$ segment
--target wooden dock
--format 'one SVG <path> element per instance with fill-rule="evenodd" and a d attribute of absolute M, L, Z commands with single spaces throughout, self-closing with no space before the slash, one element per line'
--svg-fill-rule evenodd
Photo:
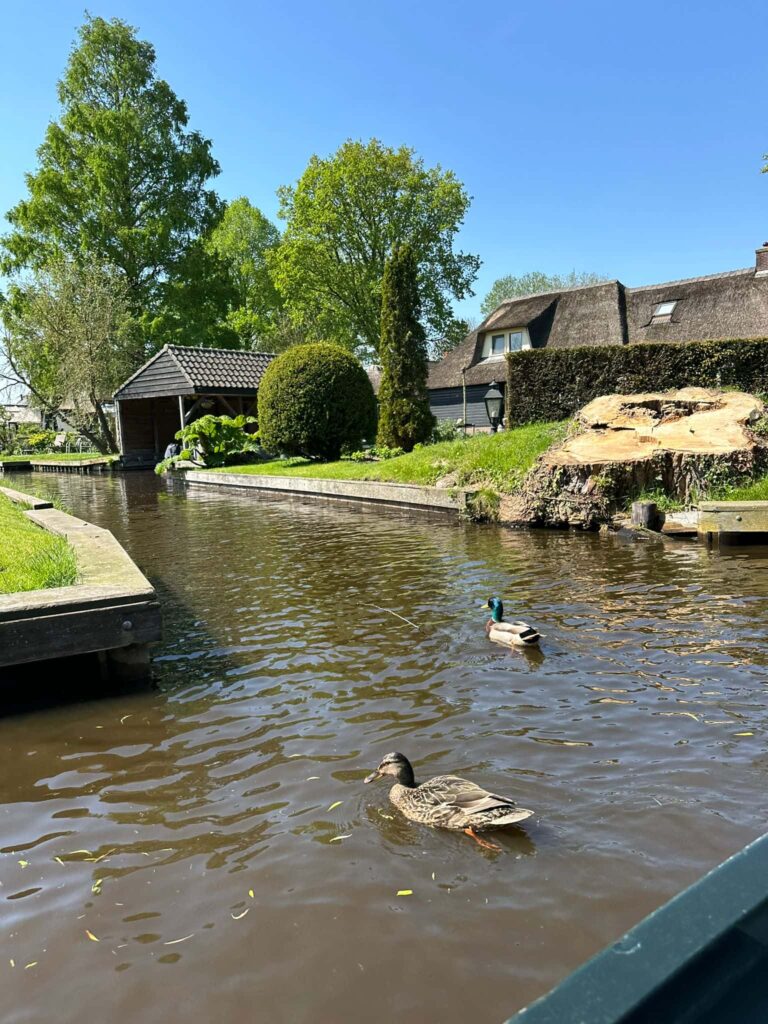
<path fill-rule="evenodd" d="M 710 501 L 700 503 L 699 508 L 697 528 L 699 534 L 710 543 L 724 535 L 757 534 L 768 534 L 768 501 Z"/>

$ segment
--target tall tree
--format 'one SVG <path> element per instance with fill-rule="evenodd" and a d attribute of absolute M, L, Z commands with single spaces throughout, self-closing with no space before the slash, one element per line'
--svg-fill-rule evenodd
<path fill-rule="evenodd" d="M 317 337 L 325 337 L 368 353 L 377 352 L 379 342 L 382 280 L 387 255 L 405 242 L 411 245 L 417 266 L 424 321 L 431 333 L 441 337 L 452 320 L 451 299 L 468 295 L 480 264 L 479 257 L 454 251 L 454 241 L 471 199 L 452 171 L 426 167 L 414 151 L 404 146 L 395 150 L 372 138 L 369 142 L 347 141 L 328 160 L 313 156 L 297 184 L 279 189 L 280 216 L 287 222 L 281 245 L 268 255 L 268 264 L 291 318 Z"/>
<path fill-rule="evenodd" d="M 150 43 L 138 39 L 135 30 L 122 20 L 87 16 L 58 87 L 61 115 L 50 123 L 38 152 L 39 168 L 26 177 L 29 195 L 7 214 L 14 229 L 2 239 L 1 270 L 11 275 L 40 269 L 53 258 L 86 259 L 115 267 L 125 280 L 129 306 L 141 329 L 147 351 L 177 338 L 182 321 L 188 343 L 232 342 L 233 337 L 217 328 L 229 300 L 227 284 L 216 258 L 204 250 L 199 238 L 215 224 L 221 213 L 220 200 L 205 184 L 221 170 L 211 153 L 211 142 L 188 128 L 187 106 L 155 72 L 155 51 Z"/>
<path fill-rule="evenodd" d="M 241 346 L 248 349 L 273 351 L 278 347 L 285 347 L 281 333 L 284 320 L 282 300 L 271 278 L 267 264 L 267 254 L 279 245 L 280 231 L 245 197 L 241 197 L 228 204 L 221 219 L 208 236 L 206 247 L 226 265 L 235 289 L 234 300 L 226 318 L 227 323 L 238 336 Z"/>
<path fill-rule="evenodd" d="M 105 405 L 132 368 L 136 326 L 130 314 L 127 285 L 123 276 L 116 271 L 87 261 L 78 263 L 63 258 L 49 261 L 45 269 L 36 272 L 23 293 L 15 293 L 2 307 L 5 335 L 3 346 L 7 369 L 1 374 L 7 383 L 23 386 L 31 395 L 32 403 L 50 415 L 64 414 L 68 422 L 103 452 L 117 452 L 117 442 Z"/>
<path fill-rule="evenodd" d="M 573 271 L 566 275 L 550 274 L 534 271 L 521 276 L 507 275 L 496 280 L 480 305 L 482 313 L 487 316 L 503 302 L 508 300 L 542 292 L 558 291 L 601 283 L 609 279 L 602 275 L 590 272 L 579 272 Z"/>
<path fill-rule="evenodd" d="M 411 450 L 415 444 L 426 441 L 436 421 L 430 411 L 427 384 L 427 349 L 424 330 L 419 320 L 420 307 L 417 258 L 412 246 L 405 244 L 396 249 L 385 265 L 382 288 L 380 354 L 382 373 L 379 392 L 379 420 L 377 440 L 379 444 Z"/>

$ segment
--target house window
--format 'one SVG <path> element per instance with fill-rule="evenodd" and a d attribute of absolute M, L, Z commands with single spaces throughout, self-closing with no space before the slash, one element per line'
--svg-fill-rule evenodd
<path fill-rule="evenodd" d="M 505 335 L 503 334 L 493 335 L 491 341 L 491 350 L 490 355 L 491 357 L 502 356 L 505 350 Z"/>
<path fill-rule="evenodd" d="M 677 303 L 676 301 L 666 301 L 658 304 L 655 308 L 652 317 L 653 320 L 660 319 L 670 319 Z"/>
<path fill-rule="evenodd" d="M 531 344 L 527 328 L 522 328 L 505 333 L 486 335 L 484 339 L 480 358 L 484 360 L 500 358 L 507 352 L 513 352 L 530 349 Z"/>
<path fill-rule="evenodd" d="M 509 339 L 509 351 L 512 352 L 521 351 L 523 348 L 523 332 L 521 331 L 510 332 Z"/>

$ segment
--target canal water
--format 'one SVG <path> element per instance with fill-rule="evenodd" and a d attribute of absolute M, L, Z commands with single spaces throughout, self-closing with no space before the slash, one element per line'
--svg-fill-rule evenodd
<path fill-rule="evenodd" d="M 111 529 L 158 588 L 165 614 L 165 640 L 156 651 L 157 686 L 141 693 L 15 709 L 0 716 L 0 1019 L 6 1024 L 41 1022 L 345 1024 L 501 1022 L 653 909 L 765 830 L 768 558 L 758 549 L 715 555 L 698 546 L 633 545 L 591 535 L 465 527 L 331 505 L 261 500 L 232 493 L 183 495 L 149 473 L 110 477 L 19 477 L 15 487 L 58 496 L 72 512 Z M 385 783 L 363 787 L 362 778 L 392 749 L 406 753 L 420 776 L 458 771 L 538 812 L 524 827 L 499 835 L 501 853 L 483 850 L 466 837 L 405 822 L 388 803 Z M 503 595 L 509 613 L 530 619 L 546 636 L 540 656 L 488 645 L 479 606 L 492 594 Z M 71 694 L 88 681 L 76 675 L 50 682 Z"/>

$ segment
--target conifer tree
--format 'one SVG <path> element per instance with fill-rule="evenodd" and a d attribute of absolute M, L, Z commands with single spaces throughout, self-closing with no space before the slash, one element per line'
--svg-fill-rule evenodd
<path fill-rule="evenodd" d="M 415 254 L 410 245 L 404 244 L 394 250 L 385 265 L 382 288 L 381 333 L 379 353 L 382 366 L 382 375 L 379 394 L 379 411 L 378 444 L 393 447 L 400 447 L 407 451 L 428 438 L 434 426 L 434 417 L 430 411 L 427 387 L 428 362 L 425 332 L 419 320 L 420 310 L 417 276 L 418 269 Z"/>

